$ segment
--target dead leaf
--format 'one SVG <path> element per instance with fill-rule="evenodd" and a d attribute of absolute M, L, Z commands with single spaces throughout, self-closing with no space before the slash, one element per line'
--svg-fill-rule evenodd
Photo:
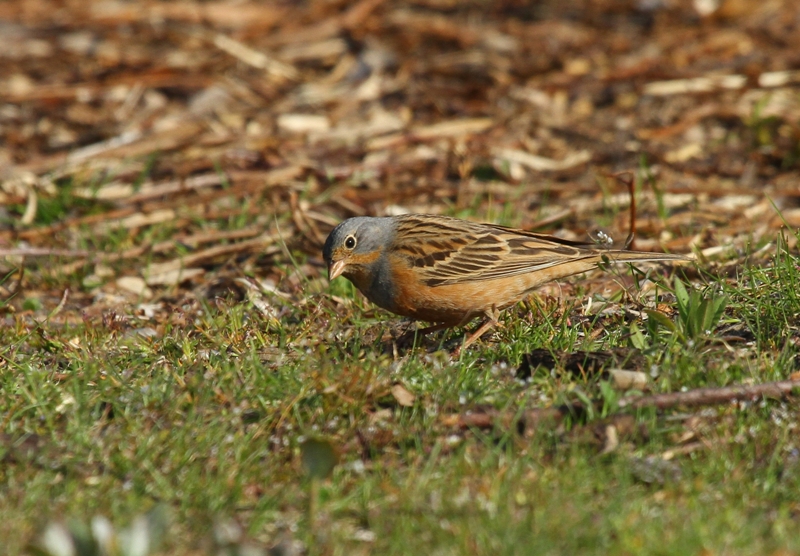
<path fill-rule="evenodd" d="M 408 390 L 400 383 L 395 383 L 391 388 L 392 395 L 400 406 L 407 407 L 413 407 L 416 396 Z"/>

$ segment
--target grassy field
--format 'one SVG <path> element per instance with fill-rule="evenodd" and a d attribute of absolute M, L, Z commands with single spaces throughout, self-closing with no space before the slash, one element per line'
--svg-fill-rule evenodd
<path fill-rule="evenodd" d="M 527 353 L 542 347 L 554 353 L 613 351 L 609 365 L 645 373 L 648 391 L 665 392 L 782 380 L 797 372 L 798 315 L 800 311 L 798 260 L 779 242 L 760 246 L 761 265 L 741 269 L 729 279 L 702 274 L 704 285 L 676 297 L 672 278 L 652 268 L 648 278 L 621 268 L 602 280 L 605 293 L 586 294 L 580 280 L 569 300 L 543 295 L 505 314 L 502 328 L 453 361 L 440 345 L 457 345 L 458 331 L 434 337 L 418 348 L 392 353 L 393 316 L 371 309 L 343 279 L 315 294 L 306 293 L 320 287 L 300 274 L 294 293 L 273 294 L 243 280 L 212 300 L 173 299 L 167 309 L 149 315 L 145 304 L 130 312 L 70 322 L 20 318 L 5 330 L 0 355 L 3 426 L 0 534 L 12 555 L 49 519 L 107 516 L 120 528 L 157 504 L 169 509 L 166 553 L 186 554 L 209 547 L 209 529 L 237 521 L 255 546 L 300 543 L 315 553 L 434 554 L 607 554 L 791 554 L 800 550 L 796 524 L 800 513 L 800 455 L 797 398 L 761 399 L 691 410 L 637 409 L 632 426 L 620 420 L 619 401 L 639 393 L 620 390 L 601 373 L 539 367 L 523 377 L 516 373 Z M 521 432 L 513 423 L 522 411 L 570 402 L 590 402 L 587 412 Z M 309 480 L 301 455 L 309 439 L 334 449 L 337 462 L 330 478 Z M 461 416 L 496 408 L 494 427 L 460 427 Z"/>
<path fill-rule="evenodd" d="M 800 2 L 759 0 L 592 2 L 486 0 L 116 1 L 6 0 L 0 3 L 0 554 L 41 556 L 459 554 L 800 555 L 800 258 L 798 254 L 800 159 Z M 554 282 L 502 314 L 501 325 L 457 357 L 452 355 L 469 328 L 438 332 L 409 346 L 399 340 L 418 326 L 374 307 L 343 277 L 328 283 L 321 248 L 330 229 L 348 217 L 402 212 L 443 214 L 585 240 L 602 231 L 621 243 L 635 230 L 635 249 L 693 255 L 688 264 L 617 266 Z"/>

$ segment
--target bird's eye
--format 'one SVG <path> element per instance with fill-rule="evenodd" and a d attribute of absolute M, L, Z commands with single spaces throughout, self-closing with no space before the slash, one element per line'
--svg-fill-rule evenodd
<path fill-rule="evenodd" d="M 356 239 L 353 235 L 349 236 L 345 239 L 344 246 L 348 249 L 353 249 L 356 245 Z"/>

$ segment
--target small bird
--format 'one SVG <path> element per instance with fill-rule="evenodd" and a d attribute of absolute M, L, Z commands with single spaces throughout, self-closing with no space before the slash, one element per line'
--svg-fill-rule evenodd
<path fill-rule="evenodd" d="M 323 257 L 328 267 L 329 281 L 342 275 L 352 282 L 371 302 L 395 314 L 435 324 L 418 332 L 424 333 L 464 325 L 478 317 L 485 317 L 484 323 L 463 341 L 461 349 L 467 347 L 498 322 L 499 312 L 525 298 L 531 291 L 548 282 L 593 269 L 602 262 L 684 261 L 686 256 L 608 249 L 593 243 L 577 242 L 537 233 L 490 224 L 477 223 L 439 215 L 407 214 L 388 217 L 356 217 L 345 220 L 331 231 L 323 248 Z"/>

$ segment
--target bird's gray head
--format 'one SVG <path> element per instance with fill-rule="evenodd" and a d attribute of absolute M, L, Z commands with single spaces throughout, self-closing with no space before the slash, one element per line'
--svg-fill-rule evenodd
<path fill-rule="evenodd" d="M 395 225 L 391 217 L 355 217 L 344 221 L 331 231 L 323 248 L 323 257 L 328 267 L 330 281 L 342 274 L 348 276 L 355 268 L 368 265 L 376 261 L 390 242 L 395 230 Z"/>

